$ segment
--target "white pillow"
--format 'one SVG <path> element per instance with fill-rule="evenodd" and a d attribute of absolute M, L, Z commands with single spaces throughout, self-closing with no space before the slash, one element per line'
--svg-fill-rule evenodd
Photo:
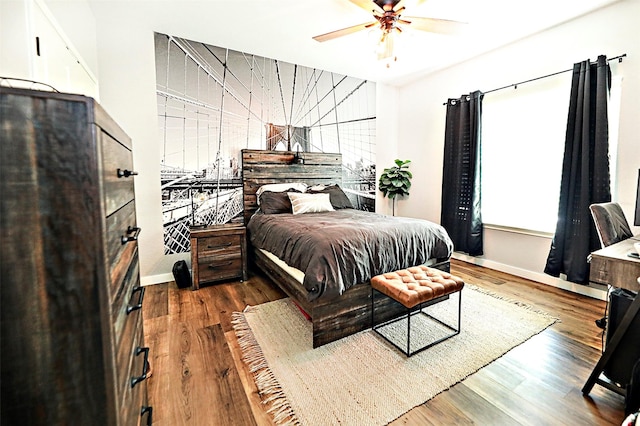
<path fill-rule="evenodd" d="M 307 190 L 317 191 L 321 191 L 325 189 L 325 188 L 330 185 L 321 184 L 317 184 L 307 188 L 309 189 Z"/>
<path fill-rule="evenodd" d="M 320 193 L 314 194 L 286 192 L 291 201 L 292 207 L 292 211 L 294 215 L 308 213 L 335 211 L 330 201 L 330 197 L 328 193 Z"/>
<path fill-rule="evenodd" d="M 307 186 L 305 183 L 295 182 L 290 183 L 268 184 L 260 186 L 256 192 L 257 200 L 258 205 L 260 205 L 260 196 L 264 191 L 279 192 L 285 192 L 292 189 L 302 192 L 306 192 Z"/>

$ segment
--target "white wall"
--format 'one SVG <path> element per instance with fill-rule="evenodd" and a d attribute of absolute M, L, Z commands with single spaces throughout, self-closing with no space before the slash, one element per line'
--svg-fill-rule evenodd
<path fill-rule="evenodd" d="M 384 169 L 395 165 L 394 160 L 398 157 L 397 150 L 398 144 L 397 140 L 398 134 L 398 97 L 399 93 L 397 88 L 380 84 L 376 84 L 376 112 L 377 110 L 376 123 L 376 185 L 381 174 Z M 376 191 L 376 211 L 383 214 L 391 215 L 393 208 L 391 201 L 383 196 L 380 191 Z"/>
<path fill-rule="evenodd" d="M 593 60 L 601 53 L 611 57 L 626 53 L 627 57 L 618 66 L 624 76 L 622 93 L 617 172 L 618 187 L 612 198 L 621 204 L 628 218 L 632 223 L 637 177 L 640 164 L 640 28 L 637 24 L 640 8 L 640 0 L 625 0 L 564 24 L 434 74 L 402 87 L 399 94 L 399 107 L 398 156 L 412 160 L 414 177 L 412 194 L 399 205 L 399 214 L 428 219 L 436 222 L 440 220 L 443 145 L 446 108 L 443 104 L 447 99 L 477 90 L 488 90 L 570 68 L 575 63 L 589 58 Z M 494 268 L 597 297 L 602 297 L 602 292 L 559 280 L 542 273 L 551 242 L 549 237 L 520 234 L 494 229 L 485 229 L 485 254 L 482 258 L 458 257 Z M 640 228 L 634 227 L 634 234 L 640 233 Z"/>
<path fill-rule="evenodd" d="M 170 256 L 164 256 L 162 212 L 161 208 L 160 169 L 160 159 L 155 70 L 155 50 L 153 29 L 141 25 L 132 16 L 112 15 L 103 15 L 98 19 L 97 32 L 98 63 L 101 77 L 100 82 L 101 104 L 125 130 L 134 141 L 133 158 L 135 170 L 139 173 L 135 180 L 135 189 L 138 226 L 142 228 L 139 238 L 141 278 L 143 284 L 157 283 L 172 280 L 171 269 L 176 259 L 189 259 L 189 254 Z"/>

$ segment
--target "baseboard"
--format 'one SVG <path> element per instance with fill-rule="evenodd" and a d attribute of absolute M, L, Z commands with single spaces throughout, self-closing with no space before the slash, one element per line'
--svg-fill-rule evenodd
<path fill-rule="evenodd" d="M 141 285 L 143 286 L 166 283 L 169 282 L 174 281 L 173 273 L 163 273 L 165 274 L 160 274 L 148 276 L 141 276 Z"/>
<path fill-rule="evenodd" d="M 576 284 L 568 281 L 553 277 L 543 273 L 531 271 L 489 260 L 466 255 L 462 253 L 453 252 L 452 258 L 502 272 L 508 273 L 516 276 L 534 281 L 590 297 L 601 300 L 606 300 L 607 296 L 607 288 L 603 286 L 596 287 Z"/>

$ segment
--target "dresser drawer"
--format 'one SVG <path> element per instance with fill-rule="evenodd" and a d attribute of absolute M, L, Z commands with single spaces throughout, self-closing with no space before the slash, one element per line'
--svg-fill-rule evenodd
<path fill-rule="evenodd" d="M 224 258 L 206 258 L 199 261 L 199 281 L 204 282 L 221 280 L 233 278 L 242 277 L 243 273 L 243 265 L 242 258 L 239 254 L 236 256 Z"/>
<path fill-rule="evenodd" d="M 144 340 L 142 324 L 142 317 L 138 315 L 137 325 L 135 333 L 129 341 L 130 345 L 125 352 L 125 359 L 118 359 L 118 388 L 115 393 L 118 401 L 120 424 L 134 426 L 140 424 L 141 415 L 141 409 L 146 395 L 147 379 L 150 365 L 147 362 L 145 367 L 145 358 L 148 362 L 149 356 L 148 352 L 149 348 L 144 346 Z"/>
<path fill-rule="evenodd" d="M 219 235 L 208 237 L 198 239 L 197 246 L 197 254 L 199 259 L 201 259 L 212 256 L 216 256 L 236 254 L 240 255 L 241 249 L 241 243 L 243 236 L 236 234 L 229 235 Z"/>
<path fill-rule="evenodd" d="M 134 177 L 128 173 L 133 172 L 132 153 L 128 148 L 121 144 L 106 133 L 97 128 L 100 131 L 99 136 L 102 158 L 102 169 L 103 191 L 106 213 L 107 217 L 134 198 Z"/>
<path fill-rule="evenodd" d="M 137 315 L 141 312 L 142 303 L 145 291 L 144 287 L 140 287 L 139 268 L 137 249 L 128 265 L 126 273 L 118 283 L 113 284 L 118 290 L 112 294 L 111 307 L 111 322 L 113 325 L 115 345 L 118 351 L 122 341 L 126 339 L 131 339 L 131 333 L 126 330 L 132 330 L 132 323 L 136 322 Z"/>
<path fill-rule="evenodd" d="M 106 238 L 105 240 L 107 252 L 108 262 L 112 270 L 115 267 L 122 253 L 127 245 L 131 245 L 132 241 L 122 242 L 128 240 L 137 239 L 137 236 L 140 231 L 136 226 L 136 218 L 135 201 L 133 199 L 107 218 L 106 223 Z"/>

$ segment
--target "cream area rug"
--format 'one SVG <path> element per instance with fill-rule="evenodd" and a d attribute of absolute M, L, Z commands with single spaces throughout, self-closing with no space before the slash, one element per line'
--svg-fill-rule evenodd
<path fill-rule="evenodd" d="M 556 319 L 518 303 L 499 299 L 467 284 L 462 291 L 462 314 L 460 334 L 408 358 L 371 330 L 367 330 L 315 349 L 312 348 L 311 325 L 288 298 L 246 308 L 244 312 L 234 312 L 233 323 L 245 361 L 254 375 L 257 386 L 277 424 L 296 425 L 385 425 L 454 385 L 554 323 Z M 453 300 L 430 307 L 429 312 L 439 318 L 457 312 L 457 296 Z"/>

